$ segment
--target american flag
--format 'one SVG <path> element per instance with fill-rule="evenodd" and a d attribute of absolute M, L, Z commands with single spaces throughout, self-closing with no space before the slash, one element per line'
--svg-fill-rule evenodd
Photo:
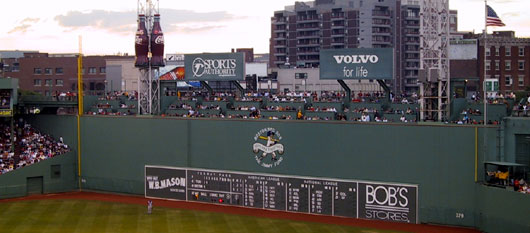
<path fill-rule="evenodd" d="M 487 19 L 486 26 L 500 26 L 498 27 L 506 26 L 498 16 L 494 10 L 488 5 L 487 6 Z"/>

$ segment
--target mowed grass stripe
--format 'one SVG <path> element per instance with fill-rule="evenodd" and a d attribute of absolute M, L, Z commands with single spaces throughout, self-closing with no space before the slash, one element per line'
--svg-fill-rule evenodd
<path fill-rule="evenodd" d="M 15 203 L 6 203 L 0 204 L 1 206 L 8 205 L 8 206 L 0 215 L 3 220 L 0 225 L 1 230 L 7 232 L 12 232 L 24 221 L 28 221 L 30 216 L 25 216 L 30 213 L 35 205 L 28 201 L 29 202 Z"/>
<path fill-rule="evenodd" d="M 80 221 L 76 226 L 76 227 L 73 232 L 79 233 L 86 232 L 88 228 L 89 229 L 92 229 L 94 226 L 99 225 L 106 225 L 106 218 L 102 219 L 105 221 L 98 221 L 96 217 L 100 214 L 102 209 L 105 209 L 102 206 L 103 203 L 97 202 L 90 202 L 83 211 L 78 213 L 81 217 L 83 221 Z"/>
<path fill-rule="evenodd" d="M 258 218 L 256 218 L 245 216 L 240 216 L 243 220 L 245 228 L 249 231 L 246 232 L 264 233 L 266 229 L 259 227 Z"/>
<path fill-rule="evenodd" d="M 22 213 L 23 217 L 19 218 L 20 223 L 24 223 L 31 222 L 33 225 L 19 224 L 13 231 L 14 233 L 21 232 L 33 232 L 33 228 L 39 229 L 39 233 L 48 226 L 53 219 L 48 216 L 54 214 L 56 210 L 52 207 L 60 203 L 46 202 L 32 201 L 29 206 L 26 214 Z"/>
<path fill-rule="evenodd" d="M 257 218 L 257 224 L 259 224 L 255 227 L 258 227 L 264 230 L 264 232 L 268 232 L 272 233 L 277 232 L 282 232 L 278 227 L 283 225 L 280 220 L 267 218 Z M 292 231 L 295 232 L 297 231 Z"/>
<path fill-rule="evenodd" d="M 85 209 L 89 203 L 90 202 L 79 200 L 80 201 L 74 200 L 71 201 L 69 201 L 65 202 L 65 207 L 69 207 L 69 208 L 61 214 L 66 214 L 66 217 L 62 223 L 58 223 L 58 226 L 61 226 L 61 229 L 66 229 L 68 233 L 69 232 L 73 232 L 78 229 L 78 224 L 81 222 L 85 221 L 84 215 Z"/>
<path fill-rule="evenodd" d="M 58 224 L 65 221 L 66 215 L 62 214 L 64 211 L 68 211 L 69 207 L 64 204 L 67 202 L 59 201 L 50 201 L 51 205 L 47 206 L 43 206 L 45 212 L 41 215 L 45 216 L 41 219 L 47 222 L 46 226 L 43 226 L 40 232 L 47 233 L 47 232 L 52 233 L 56 232 Z M 47 209 L 53 210 L 53 212 L 48 214 L 45 213 L 47 213 Z"/>
<path fill-rule="evenodd" d="M 250 231 L 246 228 L 244 227 L 242 227 L 246 225 L 242 220 L 242 218 L 236 215 L 224 214 L 223 217 L 228 226 L 227 226 L 230 230 L 230 232 L 235 233 L 245 233 Z"/>
<path fill-rule="evenodd" d="M 147 206 L 146 206 L 142 208 L 144 208 L 143 214 L 138 215 L 143 218 L 150 219 L 152 227 L 155 233 L 156 232 L 169 232 L 170 229 L 169 224 L 168 217 L 168 213 L 173 212 L 171 211 L 157 211 L 156 214 L 147 215 Z"/>
<path fill-rule="evenodd" d="M 185 232 L 183 223 L 181 223 L 181 219 L 183 215 L 181 210 L 176 210 L 174 211 L 166 211 L 166 216 L 165 214 L 166 221 L 168 228 L 168 232 Z"/>
<path fill-rule="evenodd" d="M 8 217 L 6 213 L 12 213 L 17 211 L 15 210 L 19 205 L 11 203 L 3 203 L 1 204 L 0 205 L 0 226 L 7 225 L 5 226 L 9 225 L 7 223 L 11 218 Z"/>
<path fill-rule="evenodd" d="M 43 200 L 41 201 L 25 201 L 0 204 L 0 232 L 55 232 L 59 233 L 68 232 L 194 232 L 206 233 L 210 232 L 221 233 L 236 233 L 247 232 L 266 233 L 270 232 L 295 233 L 331 232 L 336 233 L 344 232 L 365 233 L 373 233 L 394 232 L 365 228 L 359 228 L 346 226 L 295 221 L 282 219 L 260 218 L 250 216 L 200 211 L 184 210 L 160 207 L 155 207 L 152 214 L 148 215 L 145 205 L 132 205 L 94 201 L 74 200 Z"/>

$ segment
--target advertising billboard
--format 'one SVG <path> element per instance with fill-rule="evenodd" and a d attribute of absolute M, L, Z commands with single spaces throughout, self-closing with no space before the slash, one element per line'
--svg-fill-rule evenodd
<path fill-rule="evenodd" d="M 359 193 L 358 207 L 359 213 L 359 218 L 373 220 L 377 220 L 410 223 L 418 223 L 417 214 L 417 207 L 418 187 L 409 185 L 399 184 L 381 184 L 364 182 L 360 182 L 358 191 Z"/>
<path fill-rule="evenodd" d="M 185 68 L 183 67 L 177 67 L 159 77 L 160 80 L 177 80 L 181 81 L 184 80 Z"/>
<path fill-rule="evenodd" d="M 145 166 L 145 197 L 155 197 L 165 199 L 182 200 L 186 200 L 186 171 L 174 169 L 170 169 L 162 167 L 157 167 Z"/>
<path fill-rule="evenodd" d="M 245 70 L 244 53 L 205 53 L 201 54 L 185 54 L 185 81 L 243 81 L 245 77 Z"/>
<path fill-rule="evenodd" d="M 336 80 L 353 79 L 375 79 L 388 80 L 393 79 L 394 61 L 392 48 L 360 48 L 356 49 L 328 49 L 320 51 L 320 79 L 332 79 Z"/>
<path fill-rule="evenodd" d="M 13 115 L 13 110 L 12 97 L 11 93 L 14 91 L 11 89 L 1 89 L 0 92 L 0 117 L 9 117 Z"/>

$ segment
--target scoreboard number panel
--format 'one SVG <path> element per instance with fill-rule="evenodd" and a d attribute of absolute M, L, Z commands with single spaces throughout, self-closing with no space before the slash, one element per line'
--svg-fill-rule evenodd
<path fill-rule="evenodd" d="M 204 169 L 145 166 L 145 197 L 156 198 L 237 206 L 245 207 L 303 213 L 389 221 L 398 222 L 418 223 L 417 216 L 417 200 L 418 188 L 414 185 L 379 183 L 348 180 L 264 174 L 213 170 Z"/>

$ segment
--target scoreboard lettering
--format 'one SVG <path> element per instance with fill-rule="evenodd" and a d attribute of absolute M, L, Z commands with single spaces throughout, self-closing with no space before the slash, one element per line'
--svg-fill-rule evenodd
<path fill-rule="evenodd" d="M 277 175 L 185 168 L 178 168 L 145 166 L 145 196 L 151 198 L 157 198 L 228 205 L 294 212 L 368 219 L 397 222 L 418 223 L 417 216 L 417 201 L 418 187 L 413 185 L 377 183 L 349 180 L 332 179 Z"/>

